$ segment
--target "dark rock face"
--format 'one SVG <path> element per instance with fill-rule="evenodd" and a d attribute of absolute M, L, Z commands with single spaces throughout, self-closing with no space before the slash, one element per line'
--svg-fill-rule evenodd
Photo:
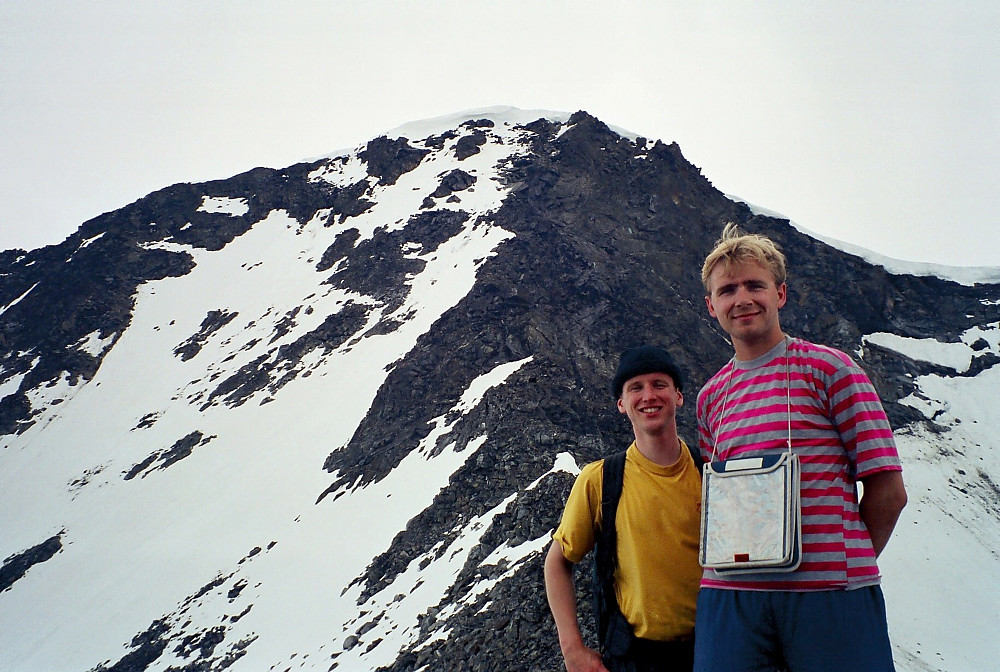
<path fill-rule="evenodd" d="M 414 169 L 429 152 L 411 147 L 406 138 L 399 138 L 391 140 L 383 136 L 371 141 L 366 150 L 359 155 L 368 164 L 368 173 L 373 176 L 379 178 L 379 184 L 386 185 L 394 185 L 400 176 Z"/>
<path fill-rule="evenodd" d="M 0 568 L 0 592 L 6 591 L 29 571 L 31 567 L 50 559 L 62 549 L 62 542 L 61 535 L 56 535 L 21 553 L 16 554 L 4 560 Z"/>
<path fill-rule="evenodd" d="M 199 331 L 174 350 L 175 354 L 181 357 L 184 362 L 197 355 L 206 339 L 212 334 L 233 320 L 239 314 L 222 310 L 213 310 L 207 314 L 205 319 L 202 323 Z"/>
<path fill-rule="evenodd" d="M 498 549 L 541 538 L 557 525 L 573 477 L 551 469 L 556 455 L 569 452 L 580 465 L 626 447 L 632 438 L 628 422 L 616 412 L 608 386 L 621 349 L 641 343 L 656 343 L 670 350 L 685 375 L 687 403 L 678 418 L 682 436 L 696 440 L 694 401 L 699 388 L 733 353 L 723 334 L 704 307 L 700 265 L 728 220 L 775 239 L 790 258 L 789 299 L 781 318 L 787 332 L 862 356 L 896 427 L 925 420 L 899 401 L 913 390 L 912 376 L 933 370 L 932 366 L 862 342 L 862 335 L 880 331 L 952 342 L 971 327 L 1000 321 L 1000 286 L 966 287 L 940 279 L 892 274 L 799 233 L 786 221 L 760 216 L 721 194 L 682 154 L 678 145 L 627 140 L 582 111 L 564 126 L 541 119 L 525 127 L 533 132 L 528 153 L 497 167 L 511 192 L 492 220 L 512 234 L 480 268 L 472 292 L 439 319 L 407 356 L 397 361 L 350 442 L 325 460 L 331 486 L 316 498 L 339 497 L 385 477 L 431 433 L 435 419 L 448 415 L 473 380 L 501 364 L 529 360 L 502 385 L 489 390 L 475 408 L 457 420 L 449 437 L 459 452 L 487 437 L 429 507 L 413 518 L 355 582 L 361 589 L 359 604 L 389 585 L 415 558 L 442 550 L 467 522 L 502 505 L 441 604 L 421 617 L 418 637 L 385 670 L 562 670 L 563 666 L 542 586 L 540 553 L 515 568 L 482 562 Z M 71 381 L 90 380 L 103 357 L 77 345 L 92 333 L 109 344 L 129 326 L 137 287 L 147 280 L 184 275 L 193 265 L 190 255 L 157 244 L 172 242 L 219 250 L 274 209 L 283 209 L 301 223 L 328 209 L 328 224 L 342 224 L 373 206 L 367 181 L 339 189 L 309 179 L 321 162 L 275 170 L 259 168 L 224 181 L 170 187 L 90 222 L 59 246 L 0 254 L 0 336 L 0 364 L 6 377 L 26 373 L 17 391 L 0 400 L 0 434 L 23 432 L 36 413 L 24 391 L 66 375 Z M 485 176 L 450 171 L 404 230 L 380 229 L 366 239 L 348 225 L 316 263 L 330 286 L 364 293 L 392 312 L 406 300 L 405 279 L 426 262 L 402 252 L 405 244 L 430 253 L 470 223 L 467 212 L 440 209 L 436 199 L 461 198 Z M 279 392 L 301 359 L 315 350 L 331 351 L 356 336 L 371 314 L 371 305 L 352 304 L 297 341 L 258 359 L 219 383 L 200 404 L 238 406 L 257 391 Z M 167 621 L 155 621 L 132 642 L 133 653 L 101 670 L 144 670 L 171 644 L 191 660 L 190 669 L 205 669 L 225 639 L 226 624 L 171 640 Z M 379 185 L 393 185 L 429 154 L 406 138 L 372 140 L 360 156 Z M 126 479 L 168 467 L 213 439 L 195 431 L 134 466 Z M 184 361 L 198 357 L 203 341 L 238 315 L 221 309 L 206 315 L 199 331 L 174 350 Z M 470 121 L 455 150 L 459 160 L 479 154 L 493 121 Z M 345 650 L 379 645 L 366 636 L 382 614 L 359 615 L 357 629 L 336 635 Z M 217 193 L 246 200 L 246 214 L 227 216 L 200 211 L 203 198 Z M 58 546 L 58 538 L 4 563 L 0 576 L 11 576 Z M 593 636 L 589 608 L 589 567 L 580 567 L 577 576 L 584 634 Z M 210 669 L 223 669 L 235 662 L 252 641 L 234 642 Z M 997 364 L 997 357 L 982 347 L 967 376 Z M 298 319 L 301 306 L 281 306 L 288 325 Z M 423 140 L 423 147 L 441 147 L 453 132 Z M 472 589 L 486 580 L 497 584 L 479 596 Z M 396 325 L 383 322 L 371 328 L 390 332 Z M 137 427 L 157 422 L 151 413 Z"/>
<path fill-rule="evenodd" d="M 124 480 L 130 480 L 137 476 L 144 477 L 152 471 L 165 469 L 180 460 L 189 456 L 196 447 L 205 445 L 212 440 L 214 436 L 205 437 L 201 431 L 195 431 L 176 441 L 169 449 L 154 453 L 128 471 L 124 476 Z"/>

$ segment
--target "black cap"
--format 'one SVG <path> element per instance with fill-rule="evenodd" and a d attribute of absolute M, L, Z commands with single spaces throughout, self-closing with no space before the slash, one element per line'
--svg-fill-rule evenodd
<path fill-rule="evenodd" d="M 630 379 L 636 376 L 652 373 L 664 373 L 670 376 L 678 390 L 682 390 L 682 378 L 679 370 L 668 353 L 661 348 L 649 345 L 643 345 L 637 347 L 629 348 L 622 353 L 617 370 L 612 382 L 612 391 L 616 399 L 620 398 L 625 383 Z"/>

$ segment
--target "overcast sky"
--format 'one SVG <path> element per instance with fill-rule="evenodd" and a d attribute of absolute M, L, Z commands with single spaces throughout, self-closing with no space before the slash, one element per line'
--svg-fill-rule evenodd
<path fill-rule="evenodd" d="M 83 222 L 171 184 L 225 178 L 257 166 L 279 167 L 360 144 L 405 122 L 495 105 L 570 112 L 584 109 L 608 124 L 677 144 L 720 190 L 788 216 L 806 229 L 899 259 L 955 265 L 1000 265 L 1000 3 L 963 0 L 947 2 L 691 1 L 370 0 L 194 2 L 6 0 L 0 4 L 0 249 L 59 243 Z"/>

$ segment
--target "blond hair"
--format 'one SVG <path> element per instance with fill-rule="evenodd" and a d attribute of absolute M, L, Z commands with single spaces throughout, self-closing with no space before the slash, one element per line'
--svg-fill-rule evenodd
<path fill-rule="evenodd" d="M 747 234 L 741 231 L 734 222 L 729 222 L 724 228 L 721 236 L 705 260 L 702 269 L 701 277 L 706 293 L 711 294 L 709 282 L 711 275 L 720 264 L 727 270 L 736 264 L 747 262 L 757 263 L 769 271 L 774 278 L 777 287 L 786 281 L 786 261 L 784 255 L 772 240 L 765 236 L 757 234 Z"/>

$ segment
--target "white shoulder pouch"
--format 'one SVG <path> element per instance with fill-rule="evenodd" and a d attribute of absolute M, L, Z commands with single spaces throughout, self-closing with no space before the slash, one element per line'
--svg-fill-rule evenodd
<path fill-rule="evenodd" d="M 801 561 L 800 463 L 797 456 L 788 451 L 780 454 L 711 462 L 705 465 L 703 476 L 699 561 L 703 567 L 725 574 L 793 571 Z"/>

